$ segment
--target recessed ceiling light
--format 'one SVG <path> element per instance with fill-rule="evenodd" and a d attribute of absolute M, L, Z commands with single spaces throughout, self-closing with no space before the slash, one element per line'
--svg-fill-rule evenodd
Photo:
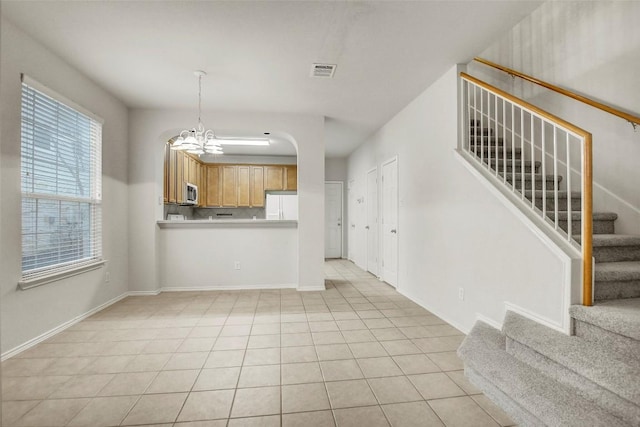
<path fill-rule="evenodd" d="M 270 139 L 251 139 L 229 138 L 217 138 L 217 142 L 218 142 L 222 145 L 250 146 L 266 146 L 270 145 Z"/>

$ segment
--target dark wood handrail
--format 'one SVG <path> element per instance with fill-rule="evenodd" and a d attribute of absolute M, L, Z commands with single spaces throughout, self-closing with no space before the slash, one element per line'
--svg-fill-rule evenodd
<path fill-rule="evenodd" d="M 640 125 L 640 117 L 627 113 L 581 95 L 554 85 L 517 71 L 492 62 L 482 58 L 476 57 L 474 60 L 481 63 L 525 80 L 574 99 L 609 113 L 626 120 L 632 124 L 634 128 L 638 125 Z"/>

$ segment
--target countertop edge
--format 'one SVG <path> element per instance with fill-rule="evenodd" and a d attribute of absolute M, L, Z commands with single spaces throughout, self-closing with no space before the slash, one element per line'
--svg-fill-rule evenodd
<path fill-rule="evenodd" d="M 236 227 L 265 227 L 274 228 L 278 227 L 283 228 L 297 228 L 298 222 L 297 220 L 269 220 L 237 219 L 235 220 L 232 219 L 228 220 L 158 220 L 157 225 L 161 228 L 213 228 Z"/>

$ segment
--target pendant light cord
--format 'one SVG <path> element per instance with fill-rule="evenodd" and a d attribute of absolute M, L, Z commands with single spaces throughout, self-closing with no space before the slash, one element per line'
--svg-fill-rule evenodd
<path fill-rule="evenodd" d="M 200 126 L 201 122 L 201 85 L 202 75 L 199 75 L 198 78 L 199 91 L 198 92 L 198 123 Z"/>

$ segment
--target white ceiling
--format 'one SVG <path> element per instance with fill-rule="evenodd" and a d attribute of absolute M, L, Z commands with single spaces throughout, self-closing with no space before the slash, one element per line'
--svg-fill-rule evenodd
<path fill-rule="evenodd" d="M 203 109 L 215 110 L 310 113 L 326 116 L 326 156 L 344 157 L 454 64 L 467 62 L 532 11 L 542 1 L 313 1 L 2 1 L 2 14 L 123 101 L 131 108 L 194 108 L 197 99 L 196 82 L 192 72 L 197 68 L 210 73 L 203 81 Z M 311 79 L 309 75 L 312 62 L 338 63 L 334 79 Z"/>

